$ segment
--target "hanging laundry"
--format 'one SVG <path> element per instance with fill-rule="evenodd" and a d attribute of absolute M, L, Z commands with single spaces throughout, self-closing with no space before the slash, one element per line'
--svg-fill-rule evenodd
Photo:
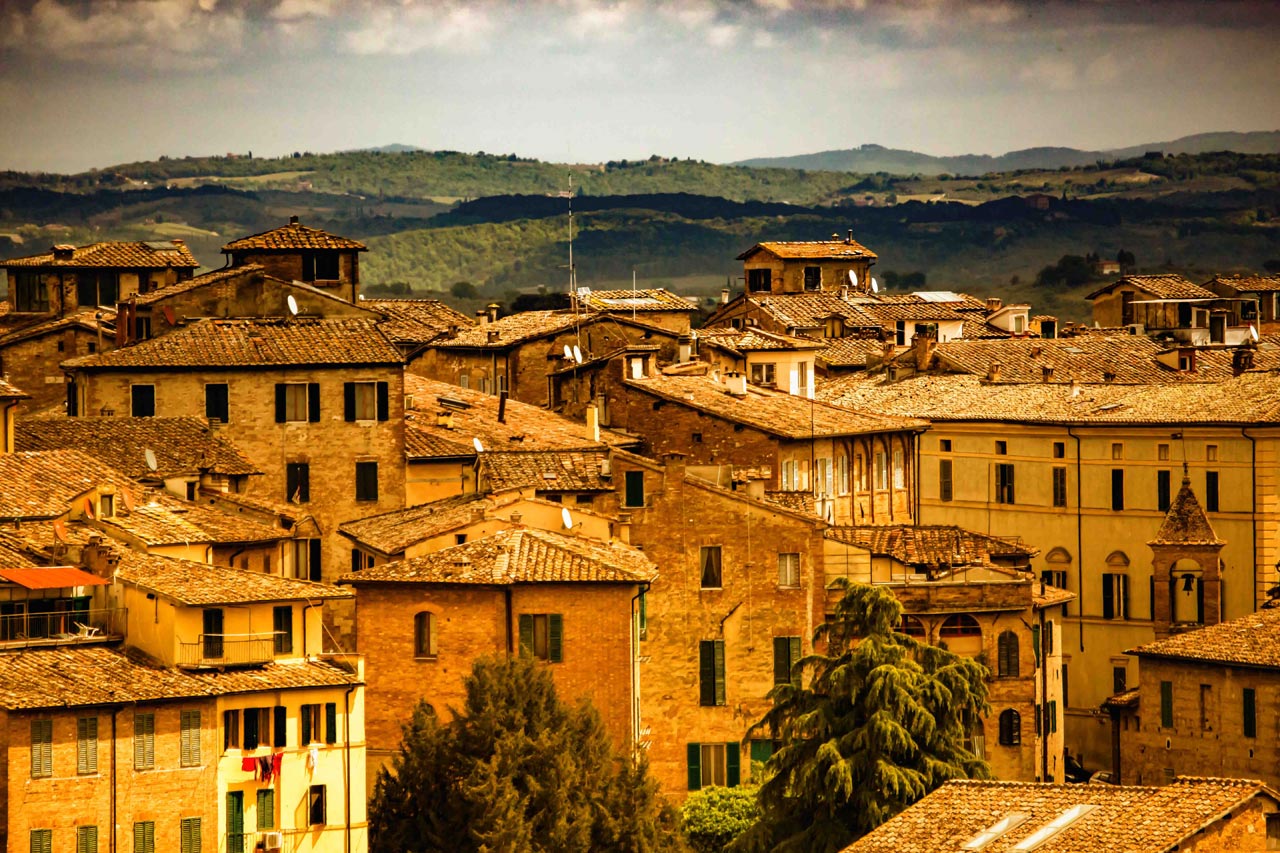
<path fill-rule="evenodd" d="M 256 773 L 257 765 L 256 759 L 250 756 L 246 756 L 242 758 L 241 770 L 247 772 Z"/>
<path fill-rule="evenodd" d="M 283 757 L 283 753 L 275 753 L 272 757 L 272 772 L 278 783 L 280 775 Z"/>
<path fill-rule="evenodd" d="M 271 756 L 265 756 L 257 759 L 258 763 L 258 774 L 257 778 L 261 781 L 270 783 L 272 773 L 272 760 Z"/>
<path fill-rule="evenodd" d="M 319 754 L 318 747 L 312 746 L 309 750 L 307 756 L 307 767 L 308 771 L 314 771 L 318 764 Z"/>

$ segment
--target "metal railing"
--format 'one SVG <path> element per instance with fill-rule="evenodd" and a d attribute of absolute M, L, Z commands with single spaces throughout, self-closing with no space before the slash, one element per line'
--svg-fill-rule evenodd
<path fill-rule="evenodd" d="M 271 662 L 275 654 L 275 632 L 256 634 L 201 634 L 196 642 L 179 642 L 177 665 L 185 667 L 214 667 L 259 665 Z"/>
<path fill-rule="evenodd" d="M 55 612 L 25 612 L 0 615 L 0 648 L 13 648 L 37 645 L 54 645 L 102 641 L 108 639 L 118 639 L 124 636 L 127 610 L 123 608 L 101 608 L 66 610 Z"/>

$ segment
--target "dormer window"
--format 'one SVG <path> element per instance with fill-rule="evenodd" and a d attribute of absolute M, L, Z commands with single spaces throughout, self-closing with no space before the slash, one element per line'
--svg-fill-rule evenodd
<path fill-rule="evenodd" d="M 632 379 L 638 379 L 645 378 L 649 375 L 648 366 L 648 359 L 643 356 L 631 356 L 627 358 L 628 366 L 628 377 Z"/>
<path fill-rule="evenodd" d="M 753 269 L 747 270 L 747 284 L 749 292 L 770 292 L 772 289 L 771 270 L 766 268 L 764 269 Z"/>
<path fill-rule="evenodd" d="M 111 518 L 115 516 L 114 503 L 114 495 L 110 494 L 102 494 L 99 498 L 99 518 Z"/>

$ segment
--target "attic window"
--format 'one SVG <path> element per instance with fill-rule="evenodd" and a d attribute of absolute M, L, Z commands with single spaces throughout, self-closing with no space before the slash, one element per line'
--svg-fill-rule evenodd
<path fill-rule="evenodd" d="M 1030 816 L 1026 813 L 1012 812 L 1003 817 L 998 821 L 985 829 L 980 833 L 962 844 L 961 848 L 965 850 L 980 850 L 1001 837 L 1027 820 Z"/>
<path fill-rule="evenodd" d="M 1016 853 L 1027 853 L 1036 849 L 1066 828 L 1098 807 L 1092 804 L 1080 804 L 1070 808 L 1063 812 L 1051 822 L 1025 838 L 1010 849 Z"/>

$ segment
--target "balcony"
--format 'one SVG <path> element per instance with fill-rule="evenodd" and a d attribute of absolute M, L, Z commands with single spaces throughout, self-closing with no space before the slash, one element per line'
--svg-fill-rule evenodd
<path fill-rule="evenodd" d="M 271 662 L 275 655 L 276 632 L 248 634 L 201 634 L 196 642 L 179 642 L 177 666 L 189 668 L 216 668 L 258 666 Z"/>
<path fill-rule="evenodd" d="M 123 608 L 103 608 L 99 609 L 67 609 L 50 612 L 35 612 L 25 609 L 21 612 L 0 615 L 0 649 L 6 649 L 117 641 L 124 637 L 127 610 Z"/>

